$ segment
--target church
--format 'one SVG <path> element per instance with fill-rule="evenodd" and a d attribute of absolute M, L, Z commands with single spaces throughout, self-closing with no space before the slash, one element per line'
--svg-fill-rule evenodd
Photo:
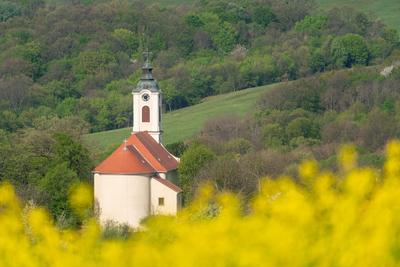
<path fill-rule="evenodd" d="M 157 82 L 152 75 L 152 67 L 149 60 L 149 53 L 145 53 L 145 61 L 142 69 L 143 73 L 137 85 L 133 90 L 133 131 L 129 138 L 122 143 L 114 152 L 94 169 L 94 195 L 99 214 L 100 224 L 111 222 L 128 225 L 135 228 L 139 227 L 141 220 L 148 216 L 157 214 L 174 215 L 179 210 L 181 203 L 181 189 L 176 185 L 177 179 L 177 169 L 179 160 L 166 150 L 162 143 L 162 95 Z"/>

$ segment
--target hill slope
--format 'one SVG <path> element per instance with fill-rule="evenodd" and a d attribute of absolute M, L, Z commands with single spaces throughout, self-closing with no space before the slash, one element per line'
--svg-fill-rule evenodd
<path fill-rule="evenodd" d="M 206 98 L 202 103 L 168 113 L 164 114 L 163 118 L 164 138 L 164 144 L 168 144 L 187 139 L 199 133 L 204 124 L 208 119 L 225 114 L 235 114 L 243 116 L 254 108 L 256 102 L 263 93 L 274 85 L 258 87 Z M 102 132 L 86 135 L 83 139 L 90 145 L 94 145 L 100 149 L 106 149 L 117 146 L 130 134 L 132 128 L 124 128 L 116 130 Z"/>
<path fill-rule="evenodd" d="M 380 1 L 372 0 L 318 0 L 316 1 L 322 9 L 328 9 L 333 7 L 350 6 L 358 10 L 368 13 L 370 13 L 379 18 L 388 25 L 400 31 L 400 1 L 396 0 L 378 0 Z M 195 0 L 166 0 L 161 3 L 164 5 L 182 4 L 183 3 L 188 4 L 192 4 L 198 2 Z M 151 4 L 158 1 L 152 0 L 147 1 Z"/>
<path fill-rule="evenodd" d="M 380 1 L 372 0 L 318 0 L 317 3 L 324 9 L 335 7 L 348 6 L 354 7 L 356 9 L 367 13 L 371 13 L 380 19 L 388 25 L 400 31 L 400 1 L 396 0 L 378 0 Z"/>

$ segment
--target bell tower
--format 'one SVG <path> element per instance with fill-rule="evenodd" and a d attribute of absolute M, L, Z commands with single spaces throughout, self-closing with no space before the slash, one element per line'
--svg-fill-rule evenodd
<path fill-rule="evenodd" d="M 136 87 L 132 90 L 133 98 L 133 133 L 147 131 L 158 143 L 162 143 L 162 129 L 161 125 L 162 113 L 162 95 L 157 82 L 153 77 L 152 72 L 153 68 L 150 62 L 150 57 L 151 53 L 145 51 L 144 56 L 144 64 L 142 68 L 142 75 Z"/>

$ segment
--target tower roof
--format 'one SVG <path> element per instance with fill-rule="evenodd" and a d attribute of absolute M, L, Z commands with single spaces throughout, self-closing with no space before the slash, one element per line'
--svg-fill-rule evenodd
<path fill-rule="evenodd" d="M 163 173 L 177 169 L 178 163 L 177 159 L 166 150 L 162 145 L 158 143 L 150 136 L 148 132 L 140 132 L 132 134 L 126 141 L 125 144 L 120 145 L 112 154 L 95 168 L 94 173 L 111 174 L 144 174 Z"/>
<path fill-rule="evenodd" d="M 142 75 L 137 85 L 133 90 L 133 92 L 139 92 L 144 89 L 150 90 L 152 92 L 156 92 L 160 91 L 157 81 L 154 78 L 152 72 L 153 68 L 150 61 L 150 57 L 151 53 L 149 52 L 145 52 L 144 54 L 143 52 L 144 58 L 144 63 L 142 67 Z"/>

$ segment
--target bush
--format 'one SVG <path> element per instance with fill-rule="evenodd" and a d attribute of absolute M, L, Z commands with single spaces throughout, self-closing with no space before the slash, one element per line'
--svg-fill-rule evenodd
<path fill-rule="evenodd" d="M 187 148 L 187 146 L 184 142 L 180 141 L 181 142 L 171 143 L 173 144 L 168 144 L 165 146 L 168 151 L 173 155 L 177 157 L 181 157 Z"/>

